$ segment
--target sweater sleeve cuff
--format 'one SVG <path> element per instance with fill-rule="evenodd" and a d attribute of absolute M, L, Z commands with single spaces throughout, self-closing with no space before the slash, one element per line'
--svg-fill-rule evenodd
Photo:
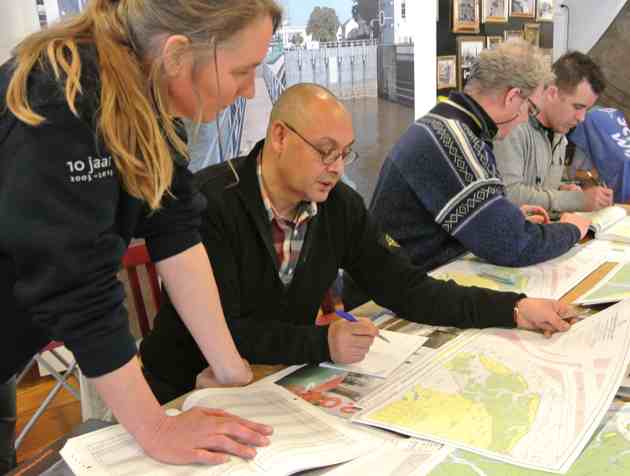
<path fill-rule="evenodd" d="M 98 340 L 90 341 L 90 345 L 79 345 L 69 346 L 75 357 L 82 372 L 86 377 L 93 378 L 104 375 L 118 369 L 127 363 L 136 355 L 137 351 L 135 341 L 128 328 L 124 328 L 103 336 L 99 336 Z"/>
<path fill-rule="evenodd" d="M 147 246 L 152 262 L 158 262 L 178 254 L 196 245 L 201 242 L 201 238 L 199 232 L 189 230 L 185 233 L 175 234 L 168 234 L 147 238 Z"/>
<path fill-rule="evenodd" d="M 551 193 L 551 198 L 552 208 L 557 211 L 566 212 L 579 211 L 584 209 L 585 196 L 583 192 L 579 191 L 569 191 L 559 190 Z"/>
<path fill-rule="evenodd" d="M 493 312 L 491 316 L 488 316 L 487 327 L 494 327 L 515 328 L 516 324 L 514 321 L 514 308 L 519 300 L 528 297 L 524 294 L 520 293 L 521 294 L 505 292 L 493 294 L 493 306 L 496 312 Z"/>
<path fill-rule="evenodd" d="M 312 350 L 313 354 L 309 360 L 312 362 L 317 363 L 331 360 L 330 352 L 328 342 L 328 325 L 323 327 L 317 327 L 316 330 L 317 331 L 314 337 L 313 345 Z"/>

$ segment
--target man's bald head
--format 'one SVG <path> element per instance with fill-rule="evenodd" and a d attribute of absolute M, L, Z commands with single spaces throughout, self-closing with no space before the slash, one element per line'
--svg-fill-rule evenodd
<path fill-rule="evenodd" d="M 268 134 L 271 127 L 275 122 L 279 121 L 290 125 L 301 130 L 320 120 L 326 121 L 327 117 L 333 114 L 339 114 L 348 115 L 347 110 L 334 94 L 324 87 L 311 83 L 301 83 L 292 86 L 285 90 L 278 99 L 272 109 L 269 122 Z"/>
<path fill-rule="evenodd" d="M 327 89 L 311 83 L 294 85 L 287 89 L 280 97 L 273 108 L 261 158 L 262 182 L 279 213 L 291 216 L 298 204 L 303 201 L 320 203 L 326 200 L 344 172 L 345 158 L 350 156 L 354 138 L 351 115 L 338 99 Z"/>

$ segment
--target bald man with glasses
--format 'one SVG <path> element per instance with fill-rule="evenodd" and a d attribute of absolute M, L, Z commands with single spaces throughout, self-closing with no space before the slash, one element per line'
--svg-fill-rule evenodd
<path fill-rule="evenodd" d="M 196 177 L 198 186 L 209 202 L 201 231 L 215 274 L 226 319 L 241 355 L 254 364 L 292 364 L 315 363 L 331 359 L 342 364 L 363 360 L 378 331 L 369 320 L 361 319 L 357 322 L 331 319 L 334 308 L 327 297 L 340 269 L 348 270 L 375 301 L 411 321 L 460 327 L 515 326 L 553 331 L 567 329 L 569 325 L 559 319 L 567 309 L 557 301 L 530 299 L 518 294 L 463 287 L 429 278 L 403 256 L 397 243 L 377 229 L 370 217 L 360 196 L 340 180 L 346 166 L 358 158 L 352 150 L 354 139 L 351 117 L 345 107 L 326 89 L 310 83 L 290 87 L 280 98 L 273 109 L 265 140 L 257 144 L 248 156 L 201 170 Z M 167 300 L 157 316 L 153 332 L 142 342 L 141 353 L 145 375 L 159 401 L 167 401 L 194 388 L 215 383 L 206 361 L 188 330 Z M 320 305 L 326 314 L 317 318 Z"/>

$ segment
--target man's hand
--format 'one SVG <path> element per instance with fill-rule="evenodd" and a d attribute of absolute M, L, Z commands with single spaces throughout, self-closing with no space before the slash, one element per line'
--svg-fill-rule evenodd
<path fill-rule="evenodd" d="M 343 320 L 338 320 L 330 324 L 328 331 L 328 341 L 329 349 L 332 361 L 337 363 L 346 364 L 354 363 L 363 360 L 370 348 L 375 337 L 378 333 L 378 329 L 369 319 L 361 318 L 356 322 L 350 322 Z"/>
<path fill-rule="evenodd" d="M 542 330 L 547 338 L 556 332 L 563 332 L 569 329 L 571 324 L 562 319 L 572 314 L 572 307 L 556 300 L 529 298 L 524 298 L 517 302 L 516 323 L 517 327 L 521 329 L 536 330 Z"/>
<path fill-rule="evenodd" d="M 569 223 L 575 225 L 579 229 L 580 233 L 580 239 L 582 239 L 586 236 L 589 227 L 591 223 L 591 220 L 573 213 L 563 213 L 560 218 L 559 223 Z"/>
<path fill-rule="evenodd" d="M 564 191 L 582 191 L 582 189 L 579 185 L 572 183 L 564 183 L 566 184 L 561 184 L 558 188 L 559 190 Z"/>
<path fill-rule="evenodd" d="M 247 459 L 255 458 L 256 453 L 255 446 L 269 446 L 269 436 L 273 431 L 271 427 L 249 421 L 221 410 L 196 407 L 175 416 L 164 416 L 160 425 L 152 434 L 151 440 L 142 445 L 149 456 L 161 461 L 172 464 L 188 464 L 192 463 L 211 464 L 225 463 L 229 458 L 228 453 Z"/>
<path fill-rule="evenodd" d="M 202 371 L 197 375 L 195 385 L 196 389 L 210 388 L 225 387 L 233 387 L 242 386 L 246 384 L 221 384 L 217 379 L 211 367 L 209 366 Z M 244 364 L 251 370 L 249 363 L 246 359 L 242 359 Z"/>
<path fill-rule="evenodd" d="M 543 207 L 531 205 L 522 205 L 520 208 L 523 214 L 528 221 L 539 224 L 546 224 L 550 222 L 550 220 L 547 211 Z"/>
<path fill-rule="evenodd" d="M 595 186 L 587 188 L 583 191 L 585 199 L 584 201 L 585 211 L 594 211 L 613 205 L 613 192 L 611 189 L 599 186 Z"/>

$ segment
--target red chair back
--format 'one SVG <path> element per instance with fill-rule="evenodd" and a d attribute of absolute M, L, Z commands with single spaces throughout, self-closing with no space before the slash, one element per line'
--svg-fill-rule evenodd
<path fill-rule="evenodd" d="M 138 271 L 138 267 L 145 266 L 149 279 L 152 297 L 156 309 L 159 309 L 160 301 L 160 284 L 155 266 L 151 261 L 146 245 L 142 244 L 130 246 L 123 258 L 123 265 L 128 274 L 130 287 L 138 318 L 140 329 L 142 336 L 146 336 L 150 329 L 149 320 L 147 310 L 143 296 Z"/>

